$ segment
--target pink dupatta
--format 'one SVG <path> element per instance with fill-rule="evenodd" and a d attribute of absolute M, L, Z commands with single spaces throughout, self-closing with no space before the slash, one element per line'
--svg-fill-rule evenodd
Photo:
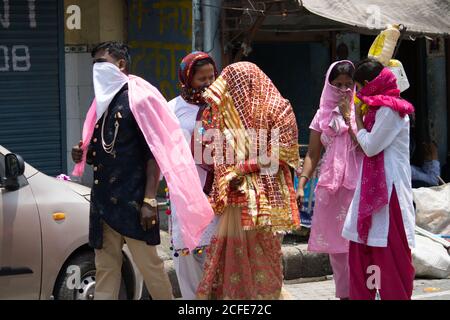
<path fill-rule="evenodd" d="M 342 95 L 347 95 L 352 106 L 353 102 L 354 89 L 345 92 L 330 83 L 329 78 L 331 71 L 337 64 L 346 63 L 353 65 L 349 60 L 343 60 L 332 63 L 327 72 L 325 82 L 320 101 L 320 108 L 318 112 L 318 122 L 321 132 L 322 138 L 330 142 L 325 146 L 326 150 L 322 164 L 320 168 L 320 175 L 318 185 L 327 189 L 332 193 L 336 192 L 340 187 L 344 187 L 349 190 L 354 190 L 356 187 L 356 182 L 358 177 L 361 159 L 361 153 L 356 150 L 356 146 L 353 142 L 348 132 L 351 129 L 345 123 L 340 113 L 338 106 Z M 356 128 L 355 115 L 352 107 L 351 114 L 351 123 L 353 128 Z"/>
<path fill-rule="evenodd" d="M 148 145 L 156 160 L 166 180 L 170 190 L 171 200 L 175 204 L 180 221 L 182 236 L 186 246 L 190 250 L 194 249 L 200 242 L 203 232 L 213 219 L 214 213 L 203 191 L 190 148 L 184 137 L 178 121 L 174 113 L 169 108 L 166 100 L 156 88 L 142 78 L 130 74 L 128 84 L 130 108 L 146 140 Z M 96 104 L 94 100 L 87 114 L 83 129 L 83 161 L 76 165 L 72 174 L 79 177 L 83 174 L 86 162 L 86 151 L 92 137 L 96 121 Z"/>
<path fill-rule="evenodd" d="M 361 183 L 361 191 L 358 215 L 357 227 L 359 238 L 366 244 L 368 237 L 372 222 L 372 215 L 388 204 L 388 189 L 386 181 L 384 162 L 384 151 L 372 157 L 364 156 Z M 357 95 L 360 100 L 369 106 L 369 110 L 364 119 L 364 125 L 366 130 L 370 133 L 375 123 L 376 113 L 380 107 L 388 107 L 399 113 L 401 117 L 414 112 L 414 106 L 400 97 L 400 91 L 397 86 L 396 77 L 388 68 L 384 68 L 379 75 L 360 90 Z"/>

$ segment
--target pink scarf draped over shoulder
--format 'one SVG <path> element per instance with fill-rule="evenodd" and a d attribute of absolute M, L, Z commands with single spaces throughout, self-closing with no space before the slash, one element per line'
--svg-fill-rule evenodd
<path fill-rule="evenodd" d="M 203 232 L 213 219 L 214 213 L 203 191 L 196 167 L 188 144 L 185 139 L 176 116 L 168 106 L 167 101 L 156 88 L 142 78 L 130 74 L 128 84 L 130 108 L 135 119 L 145 138 L 147 143 L 159 166 L 167 182 L 170 192 L 171 201 L 175 204 L 180 221 L 182 237 L 188 250 L 193 250 L 200 242 Z M 83 160 L 76 165 L 72 174 L 76 176 L 82 176 L 86 162 L 86 152 L 96 124 L 96 104 L 95 99 L 87 114 L 83 129 Z"/>
<path fill-rule="evenodd" d="M 359 238 L 363 243 L 367 243 L 368 237 L 372 222 L 372 215 L 380 210 L 389 203 L 384 163 L 384 150 L 378 154 L 372 157 L 364 156 L 363 162 L 361 182 L 361 191 L 358 215 L 357 227 Z M 357 95 L 360 100 L 369 106 L 369 110 L 364 118 L 364 127 L 370 133 L 375 124 L 376 114 L 380 107 L 388 107 L 399 113 L 400 117 L 413 113 L 414 109 L 413 105 L 400 97 L 400 91 L 397 86 L 396 76 L 387 68 L 384 68 L 379 75 L 360 90 Z"/>

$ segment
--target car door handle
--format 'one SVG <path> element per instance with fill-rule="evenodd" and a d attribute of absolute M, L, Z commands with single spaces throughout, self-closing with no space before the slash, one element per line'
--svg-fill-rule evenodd
<path fill-rule="evenodd" d="M 17 268 L 9 267 L 1 267 L 0 270 L 0 277 L 5 276 L 21 275 L 26 274 L 33 274 L 33 272 L 30 268 L 26 267 L 15 267 Z"/>

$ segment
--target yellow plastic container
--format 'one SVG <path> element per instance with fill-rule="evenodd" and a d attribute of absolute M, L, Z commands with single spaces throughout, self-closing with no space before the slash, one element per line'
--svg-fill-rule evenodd
<path fill-rule="evenodd" d="M 398 40 L 400 36 L 399 25 L 392 25 L 378 35 L 374 41 L 369 51 L 368 56 L 369 58 L 373 58 L 377 60 L 385 66 L 388 66 L 391 59 L 393 55 Z"/>

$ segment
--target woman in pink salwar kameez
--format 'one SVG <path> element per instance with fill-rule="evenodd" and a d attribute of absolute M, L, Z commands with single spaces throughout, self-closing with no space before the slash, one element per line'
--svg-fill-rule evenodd
<path fill-rule="evenodd" d="M 297 193 L 298 198 L 302 199 L 304 186 L 312 175 L 320 159 L 322 147 L 326 148 L 322 160 L 318 184 L 315 191 L 316 199 L 308 248 L 309 251 L 325 253 L 329 254 L 336 287 L 336 297 L 343 299 L 349 299 L 348 242 L 341 234 L 348 209 L 353 197 L 360 165 L 362 158 L 362 153 L 358 150 L 354 131 L 356 126 L 353 108 L 351 108 L 355 87 L 352 79 L 354 67 L 350 61 L 339 61 L 332 64 L 328 70 L 320 102 L 320 106 L 310 126 L 311 130 L 309 148 L 299 180 L 299 187 Z"/>

